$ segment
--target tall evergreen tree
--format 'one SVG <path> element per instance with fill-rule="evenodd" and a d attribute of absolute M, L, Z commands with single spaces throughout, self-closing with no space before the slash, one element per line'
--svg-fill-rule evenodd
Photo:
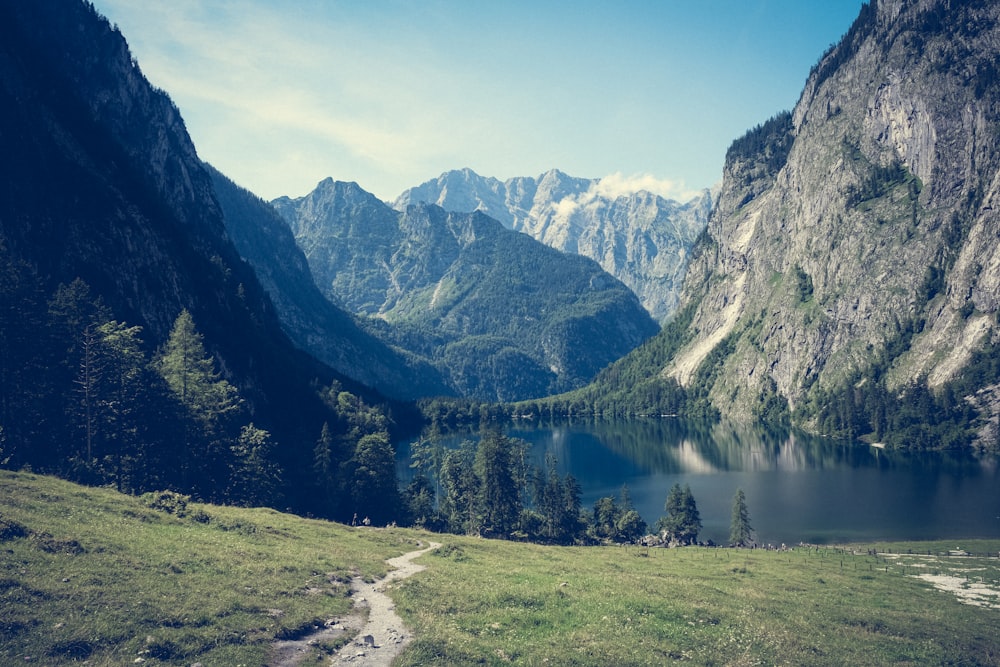
<path fill-rule="evenodd" d="M 182 404 L 188 409 L 192 416 L 202 423 L 210 431 L 217 429 L 224 418 L 239 410 L 241 402 L 236 389 L 217 372 L 214 360 L 206 352 L 201 334 L 197 331 L 191 314 L 185 309 L 178 316 L 168 338 L 155 363 L 157 369 Z"/>
<path fill-rule="evenodd" d="M 182 487 L 210 499 L 225 490 L 230 472 L 229 461 L 232 434 L 228 433 L 232 419 L 240 409 L 241 401 L 236 390 L 216 369 L 214 360 L 205 350 L 202 336 L 197 331 L 191 314 L 185 308 L 177 318 L 166 343 L 161 349 L 153 365 L 186 413 L 180 459 Z"/>
<path fill-rule="evenodd" d="M 562 519 L 561 534 L 566 541 L 572 541 L 577 538 L 585 526 L 585 522 L 581 521 L 581 502 L 582 490 L 579 483 L 573 475 L 567 474 L 563 482 L 563 501 L 565 509 Z"/>
<path fill-rule="evenodd" d="M 234 504 L 246 506 L 274 506 L 278 500 L 281 483 L 281 470 L 271 458 L 273 443 L 270 433 L 251 424 L 242 427 L 240 435 L 232 446 L 231 467 L 228 500 Z"/>
<path fill-rule="evenodd" d="M 447 451 L 442 462 L 441 475 L 442 493 L 439 504 L 440 512 L 450 532 L 470 534 L 479 534 L 481 527 L 477 514 L 477 499 L 479 495 L 480 481 L 476 474 L 474 466 L 476 451 L 475 444 L 468 440 L 463 442 L 459 448 Z"/>
<path fill-rule="evenodd" d="M 4 387 L 0 394 L 0 465 L 18 467 L 29 463 L 38 470 L 55 469 L 55 440 L 46 427 L 54 421 L 45 417 L 46 407 L 51 401 L 51 341 L 42 332 L 48 332 L 45 297 L 39 286 L 41 281 L 33 268 L 8 251 L 4 240 L 0 237 L 0 387 Z"/>
<path fill-rule="evenodd" d="M 599 499 L 595 502 L 593 509 L 591 527 L 593 531 L 593 537 L 600 539 L 613 539 L 617 534 L 617 522 L 622 512 L 613 496 L 607 496 Z"/>
<path fill-rule="evenodd" d="M 361 517 L 366 517 L 376 524 L 384 525 L 399 518 L 400 500 L 395 468 L 395 455 L 386 433 L 364 435 L 357 443 L 354 456 L 350 462 L 354 511 Z"/>
<path fill-rule="evenodd" d="M 750 546 L 753 542 L 753 531 L 750 521 L 745 495 L 742 488 L 738 488 L 733 501 L 732 513 L 729 542 L 731 546 L 744 547 Z"/>
<path fill-rule="evenodd" d="M 52 377 L 53 385 L 49 403 L 63 414 L 51 414 L 56 423 L 69 428 L 57 429 L 63 472 L 75 480 L 93 483 L 101 481 L 94 449 L 99 448 L 101 409 L 99 405 L 103 368 L 98 327 L 110 318 L 110 312 L 100 299 L 93 296 L 89 285 L 78 278 L 67 284 L 60 284 L 48 302 L 48 329 L 53 341 Z"/>
<path fill-rule="evenodd" d="M 313 470 L 315 482 L 323 502 L 324 510 L 328 512 L 332 510 L 331 504 L 335 494 L 336 482 L 336 467 L 334 461 L 334 442 L 332 433 L 328 422 L 324 422 L 320 434 L 313 451 Z"/>
<path fill-rule="evenodd" d="M 665 515 L 657 521 L 657 530 L 662 533 L 669 539 L 684 545 L 695 543 L 702 526 L 700 515 L 696 503 L 689 486 L 685 485 L 683 489 L 678 482 L 672 486 L 665 502 Z"/>
<path fill-rule="evenodd" d="M 144 402 L 150 400 L 147 363 L 140 336 L 141 328 L 112 320 L 102 324 L 99 328 L 104 383 L 101 392 L 108 474 L 112 476 L 119 491 L 138 491 L 140 466 L 147 457 L 146 426 L 142 415 Z"/>
<path fill-rule="evenodd" d="M 514 448 L 509 438 L 496 431 L 488 431 L 481 439 L 477 448 L 475 463 L 475 469 L 480 482 L 477 501 L 478 513 L 482 520 L 482 529 L 485 534 L 496 536 L 506 536 L 513 530 L 521 511 L 520 488 L 515 477 L 514 463 L 511 456 Z"/>

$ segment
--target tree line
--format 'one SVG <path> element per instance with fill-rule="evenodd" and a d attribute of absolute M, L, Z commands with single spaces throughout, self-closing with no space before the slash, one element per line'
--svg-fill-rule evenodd
<path fill-rule="evenodd" d="M 309 443 L 280 443 L 264 425 L 254 422 L 254 408 L 226 377 L 224 361 L 211 354 L 190 312 L 181 310 L 163 344 L 152 348 L 144 338 L 143 328 L 120 320 L 82 278 L 45 293 L 30 266 L 12 259 L 0 243 L 0 387 L 0 466 L 56 475 L 88 485 L 110 485 L 130 495 L 168 489 L 206 502 L 286 508 L 291 496 L 310 498 L 309 505 L 296 510 L 344 521 L 360 506 L 372 506 L 379 519 L 395 520 L 399 512 L 393 450 L 389 436 L 390 420 L 381 407 L 369 405 L 336 383 L 315 387 L 330 418 L 317 435 L 312 465 L 303 460 L 304 473 L 285 469 Z M 305 481 L 310 490 L 291 488 Z"/>
<path fill-rule="evenodd" d="M 702 525 L 696 502 L 689 487 L 676 484 L 669 490 L 664 507 L 664 515 L 656 522 L 653 534 L 632 503 L 627 486 L 623 486 L 618 495 L 598 498 L 590 509 L 582 507 L 580 485 L 572 474 L 560 475 L 556 458 L 548 453 L 542 466 L 533 466 L 529 460 L 529 446 L 525 441 L 507 436 L 496 429 L 486 429 L 479 440 L 466 439 L 456 448 L 446 449 L 433 431 L 411 446 L 411 466 L 416 473 L 402 494 L 406 519 L 415 526 L 435 531 L 556 544 L 655 543 L 678 545 L 696 545 Z M 730 543 L 735 546 L 751 546 L 753 533 L 743 491 L 739 490 L 735 498 Z"/>

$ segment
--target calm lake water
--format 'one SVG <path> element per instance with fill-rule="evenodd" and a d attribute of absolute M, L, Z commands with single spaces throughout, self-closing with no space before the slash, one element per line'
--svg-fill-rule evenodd
<path fill-rule="evenodd" d="M 1000 459 L 948 452 L 904 453 L 876 449 L 864 444 L 720 425 L 707 427 L 675 419 L 620 422 L 582 422 L 537 427 L 516 425 L 505 430 L 508 435 L 529 441 L 535 465 L 542 465 L 546 452 L 556 456 L 561 474 L 572 473 L 581 484 L 585 509 L 601 496 L 617 495 L 626 484 L 634 505 L 650 526 L 661 516 L 668 491 L 674 483 L 690 484 L 704 524 L 699 539 L 725 543 L 728 537 L 733 496 L 739 487 L 745 491 L 752 524 L 761 543 L 784 544 L 963 538 L 1000 538 Z M 407 478 L 408 445 L 399 448 L 401 478 Z M 452 447 L 473 435 L 447 437 L 445 444 Z"/>

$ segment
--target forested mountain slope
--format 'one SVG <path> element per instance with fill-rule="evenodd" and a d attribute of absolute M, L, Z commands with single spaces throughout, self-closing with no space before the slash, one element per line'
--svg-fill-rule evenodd
<path fill-rule="evenodd" d="M 705 226 L 712 206 L 712 198 L 708 190 L 684 204 L 647 191 L 637 190 L 623 179 L 588 179 L 572 177 L 557 170 L 551 170 L 537 177 L 515 177 L 504 182 L 464 169 L 451 171 L 404 192 L 394 202 L 393 207 L 403 211 L 408 205 L 422 203 L 436 204 L 449 211 L 462 212 L 481 211 L 503 223 L 507 228 L 522 232 L 554 248 L 591 258 L 635 292 L 646 309 L 659 321 L 671 314 L 677 305 L 691 247 Z"/>
<path fill-rule="evenodd" d="M 996 444 L 998 307 L 1000 303 L 1000 118 L 997 53 L 1000 48 L 1000 5 L 994 2 L 966 2 L 882 0 L 865 5 L 847 35 L 815 65 L 793 112 L 779 114 L 731 144 L 716 209 L 690 263 L 678 320 L 639 354 L 606 374 L 606 388 L 625 381 L 686 400 L 687 409 L 716 411 L 737 418 L 787 419 L 821 432 L 872 436 L 898 446 L 935 447 L 968 443 L 972 427 L 987 447 Z"/>
<path fill-rule="evenodd" d="M 346 513 L 349 501 L 330 475 L 318 478 L 313 467 L 315 445 L 326 423 L 331 442 L 326 470 L 339 471 L 351 456 L 356 438 L 386 426 L 359 398 L 381 403 L 380 396 L 340 376 L 293 346 L 282 331 L 270 300 L 227 236 L 211 178 L 198 158 L 176 106 L 145 79 L 120 33 L 84 1 L 0 3 L 0 386 L 0 465 L 54 472 L 90 483 L 111 483 L 131 492 L 168 487 L 226 502 L 269 504 L 330 514 Z M 353 413 L 338 408 L 337 391 L 354 390 Z M 371 421 L 359 425 L 362 412 Z"/>
<path fill-rule="evenodd" d="M 427 362 L 390 346 L 367 331 L 356 318 L 337 306 L 320 292 L 315 283 L 307 261 L 287 224 L 270 205 L 252 193 L 238 186 L 214 168 L 206 165 L 214 184 L 217 197 L 224 214 L 227 230 L 241 256 L 252 265 L 275 306 L 284 329 L 295 343 L 338 371 L 390 397 L 407 400 L 428 396 L 452 394 L 437 370 Z"/>
<path fill-rule="evenodd" d="M 434 205 L 414 205 L 399 213 L 354 184 L 326 180 L 305 198 L 276 200 L 273 204 L 290 225 L 311 266 L 315 280 L 327 296 L 350 311 L 385 322 L 384 335 L 392 336 L 399 346 L 425 356 L 441 370 L 450 386 L 463 396 L 500 401 L 537 397 L 582 386 L 606 365 L 619 358 L 656 332 L 658 327 L 627 288 L 587 258 L 562 253 L 512 231 L 482 213 L 449 213 Z"/>

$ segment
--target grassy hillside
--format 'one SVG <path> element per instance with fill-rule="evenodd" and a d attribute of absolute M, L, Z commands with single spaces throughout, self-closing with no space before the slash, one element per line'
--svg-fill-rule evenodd
<path fill-rule="evenodd" d="M 191 504 L 181 516 L 148 506 L 142 499 L 28 474 L 0 471 L 0 664 L 26 663 L 57 664 L 89 660 L 90 665 L 124 665 L 144 656 L 149 663 L 225 665 L 264 665 L 271 640 L 294 636 L 351 608 L 347 585 L 354 573 L 373 578 L 386 573 L 385 559 L 413 549 L 410 533 L 354 529 L 330 522 L 310 520 L 265 509 L 243 509 Z"/>
<path fill-rule="evenodd" d="M 865 545 L 851 550 L 800 548 L 785 552 L 755 552 L 721 549 L 560 548 L 439 535 L 445 546 L 422 559 L 428 570 L 390 588 L 399 610 L 418 636 L 401 660 L 402 664 L 658 664 L 679 659 L 699 664 L 861 664 L 1000 664 L 1000 641 L 993 630 L 1000 622 L 1000 541 Z M 23 473 L 0 472 L 0 663 L 121 665 L 143 657 L 147 664 L 267 664 L 271 641 L 298 635 L 350 608 L 346 582 L 355 574 L 374 578 L 385 572 L 384 559 L 408 551 L 428 535 L 412 530 L 354 528 L 272 512 L 190 504 L 180 515 L 150 506 L 151 498 L 135 498 Z M 926 556 L 958 547 L 994 558 Z M 981 606 L 960 603 L 957 594 L 974 595 Z M 952 593 L 933 588 L 931 580 L 954 585 Z M 869 556 L 870 548 L 896 555 Z"/>

